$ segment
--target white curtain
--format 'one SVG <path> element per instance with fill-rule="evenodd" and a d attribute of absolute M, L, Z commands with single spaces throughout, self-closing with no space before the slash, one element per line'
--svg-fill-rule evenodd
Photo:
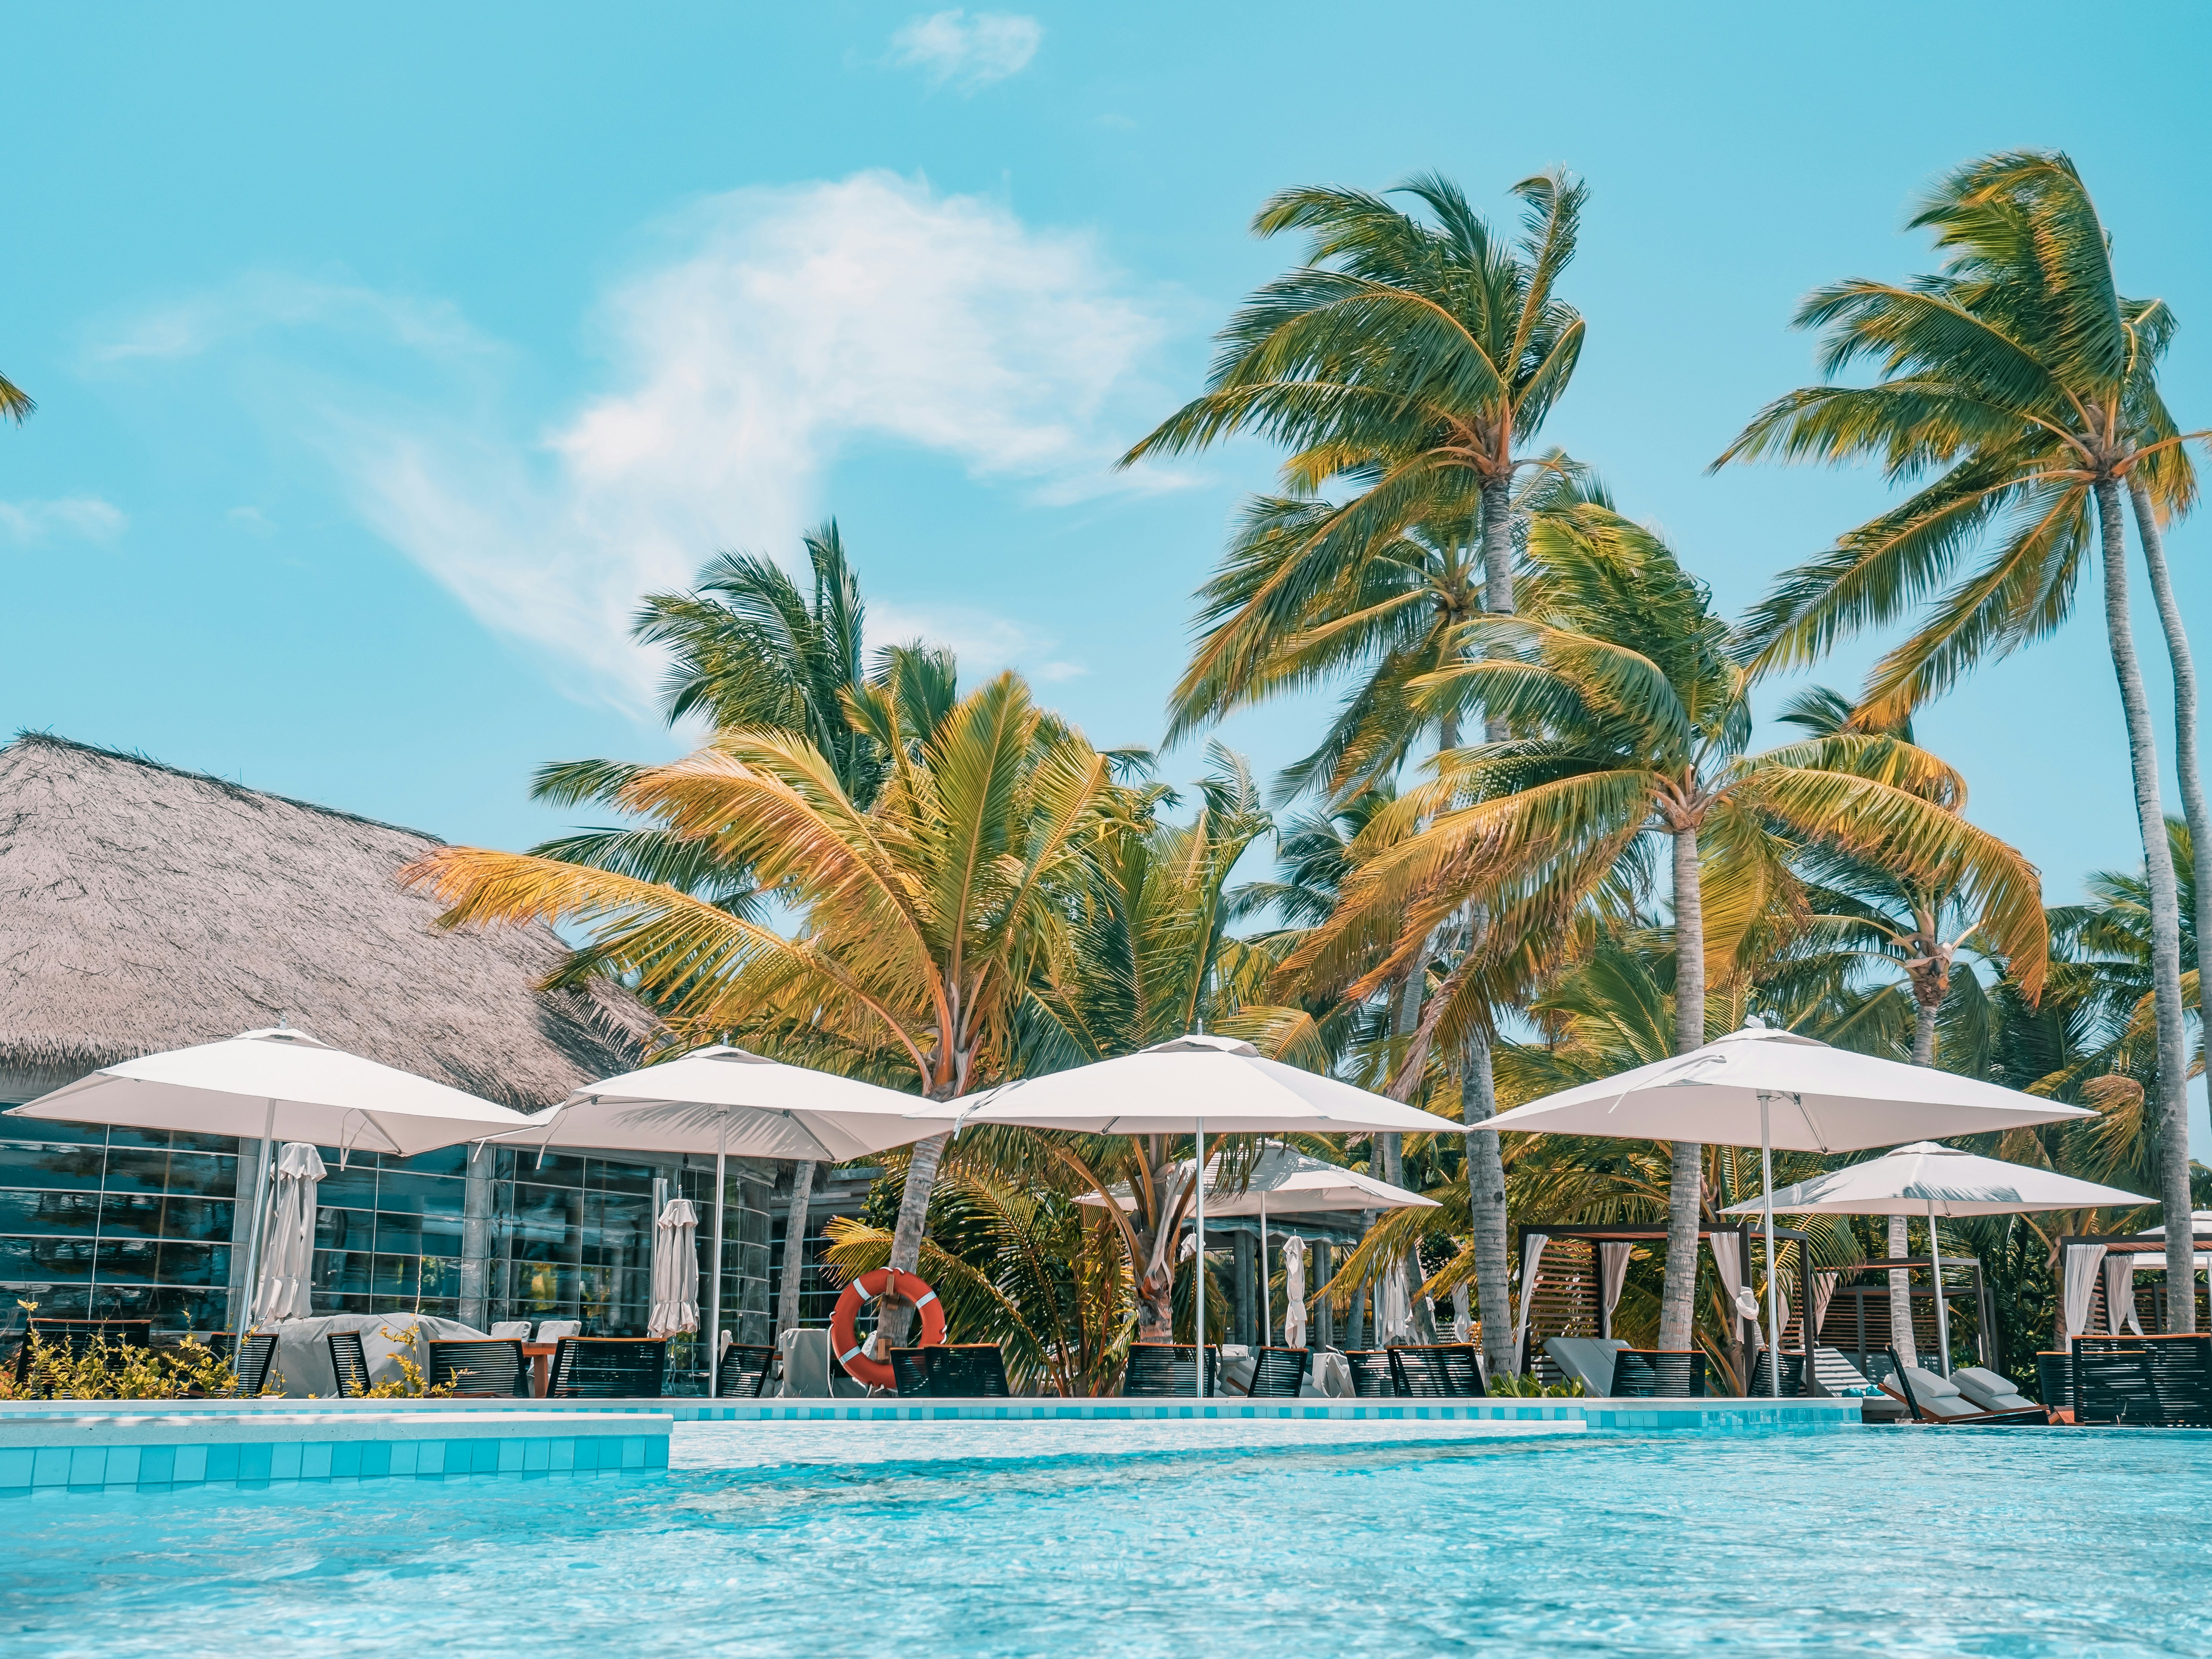
<path fill-rule="evenodd" d="M 1729 1322 L 1731 1342 L 1742 1341 L 1742 1320 L 1735 1310 L 1738 1296 L 1743 1286 L 1741 1235 L 1716 1231 L 1709 1236 L 1709 1243 L 1725 1297 L 1729 1306 Z"/>
<path fill-rule="evenodd" d="M 2125 1327 L 2139 1336 L 2144 1334 L 2133 1301 L 2134 1259 L 2132 1254 L 2107 1255 L 2102 1263 L 2106 1305 L 2106 1322 L 2109 1334 L 2118 1335 Z"/>
<path fill-rule="evenodd" d="M 669 1200 L 656 1220 L 651 1273 L 651 1297 L 647 1335 L 658 1340 L 698 1329 L 697 1213 L 690 1200 L 678 1197 Z"/>
<path fill-rule="evenodd" d="M 1308 1247 L 1303 1239 L 1294 1235 L 1285 1241 L 1281 1248 L 1285 1267 L 1285 1304 L 1283 1315 L 1284 1343 L 1289 1348 L 1301 1348 L 1306 1346 L 1307 1321 L 1305 1259 Z"/>
<path fill-rule="evenodd" d="M 1407 1341 L 1410 1332 L 1412 1315 L 1404 1260 L 1401 1258 L 1393 1261 L 1385 1269 L 1378 1287 L 1377 1316 L 1382 1346 Z"/>
<path fill-rule="evenodd" d="M 1601 1302 L 1601 1330 L 1607 1336 L 1611 1336 L 1613 1316 L 1621 1296 L 1632 1252 L 1632 1244 L 1624 1241 L 1608 1241 L 1599 1243 L 1600 1273 Z"/>
<path fill-rule="evenodd" d="M 313 1146 L 301 1141 L 283 1144 L 279 1156 L 266 1239 L 258 1269 L 258 1281 L 252 1305 L 255 1323 L 270 1323 L 307 1317 L 310 1313 L 310 1284 L 319 1184 L 326 1170 Z"/>
<path fill-rule="evenodd" d="M 2106 1247 L 2100 1245 L 2069 1245 L 2066 1250 L 2063 1277 L 2063 1328 L 2060 1339 L 2063 1346 L 2077 1335 L 2085 1334 L 2095 1289 L 2098 1267 L 2106 1253 Z"/>
<path fill-rule="evenodd" d="M 1534 1291 L 1539 1281 L 1540 1260 L 1548 1243 L 1548 1236 L 1533 1232 L 1524 1238 L 1520 1292 L 1520 1303 L 1515 1331 L 1515 1350 L 1516 1356 L 1522 1352 L 1532 1310 Z"/>
<path fill-rule="evenodd" d="M 1468 1285 L 1462 1281 L 1453 1288 L 1452 1296 L 1454 1316 L 1453 1329 L 1455 1341 L 1462 1345 L 1469 1342 L 1474 1334 Z"/>

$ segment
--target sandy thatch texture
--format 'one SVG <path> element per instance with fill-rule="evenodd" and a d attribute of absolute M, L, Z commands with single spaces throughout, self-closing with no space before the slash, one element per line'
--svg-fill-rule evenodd
<path fill-rule="evenodd" d="M 447 933 L 434 929 L 437 902 L 399 888 L 395 872 L 438 844 L 434 837 L 50 736 L 27 732 L 0 751 L 0 1099 L 20 1099 L 123 1059 L 289 1021 L 350 1050 L 526 1110 L 556 1101 L 580 1082 L 633 1066 L 653 1021 L 638 1004 L 611 987 L 590 996 L 541 993 L 535 986 L 565 957 L 561 941 L 544 927 Z"/>

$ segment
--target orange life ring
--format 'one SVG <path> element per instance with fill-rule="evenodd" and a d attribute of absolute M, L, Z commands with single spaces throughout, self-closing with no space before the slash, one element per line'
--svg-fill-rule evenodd
<path fill-rule="evenodd" d="M 917 1276 L 884 1268 L 863 1273 L 845 1286 L 833 1312 L 830 1326 L 833 1351 L 848 1375 L 870 1387 L 888 1389 L 896 1385 L 890 1364 L 867 1353 L 857 1334 L 857 1317 L 861 1307 L 891 1290 L 912 1303 L 922 1322 L 917 1346 L 936 1346 L 942 1343 L 947 1326 L 943 1305 L 931 1288 Z"/>

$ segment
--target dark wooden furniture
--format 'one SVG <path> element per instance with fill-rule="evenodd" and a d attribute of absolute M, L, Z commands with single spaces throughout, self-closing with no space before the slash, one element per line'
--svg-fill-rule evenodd
<path fill-rule="evenodd" d="M 531 1393 L 537 1397 L 545 1397 L 549 1389 L 551 1361 L 557 1349 L 557 1340 L 541 1342 L 526 1341 L 522 1344 L 522 1352 L 530 1363 L 532 1374 Z"/>
<path fill-rule="evenodd" d="M 1994 1412 L 1976 1409 L 1960 1415 L 1942 1416 L 1915 1395 L 1907 1371 L 1893 1347 L 1887 1351 L 1893 1369 L 1883 1380 L 1882 1386 L 1895 1391 L 1918 1422 L 1945 1426 L 2047 1426 L 2051 1419 L 2046 1407 L 2040 1406 L 2027 1411 Z"/>
<path fill-rule="evenodd" d="M 666 1343 L 662 1340 L 635 1338 L 590 1338 L 572 1336 L 561 1338 L 552 1364 L 547 1397 L 557 1399 L 594 1398 L 657 1398 L 662 1395 L 666 1362 Z"/>
<path fill-rule="evenodd" d="M 1782 1356 L 1779 1395 L 1784 1398 L 1802 1398 L 1823 1394 L 1815 1377 L 1812 1389 L 1807 1387 L 1806 1356 L 1801 1353 L 1784 1352 Z M 1771 1350 L 1760 1352 L 1753 1368 L 1752 1382 L 1747 1394 L 1752 1398 L 1774 1398 L 1771 1382 L 1773 1368 L 1771 1360 Z"/>
<path fill-rule="evenodd" d="M 1246 1392 L 1249 1397 L 1295 1397 L 1300 1395 L 1310 1365 L 1312 1352 L 1305 1348 L 1261 1347 L 1254 1352 L 1252 1378 Z"/>
<path fill-rule="evenodd" d="M 994 1344 L 962 1344 L 890 1349 L 889 1355 L 897 1395 L 902 1397 L 1006 1398 L 1010 1395 L 1001 1350 Z"/>
<path fill-rule="evenodd" d="M 1406 1345 L 1388 1350 L 1396 1393 L 1404 1397 L 1480 1398 L 1488 1394 L 1480 1356 L 1473 1345 Z"/>
<path fill-rule="evenodd" d="M 777 1352 L 773 1346 L 732 1343 L 722 1354 L 716 1381 L 716 1395 L 722 1398 L 756 1398 L 763 1395 L 773 1374 Z"/>
<path fill-rule="evenodd" d="M 2130 1336 L 2078 1336 L 2072 1341 L 2070 1389 L 2075 1423 L 2212 1427 L 2212 1334 Z"/>
<path fill-rule="evenodd" d="M 1357 1397 L 1396 1397 L 1398 1391 L 1395 1374 L 1390 1360 L 1390 1351 L 1387 1349 L 1343 1351 Z"/>
<path fill-rule="evenodd" d="M 447 1389 L 454 1396 L 498 1398 L 526 1397 L 528 1367 L 520 1340 L 485 1339 L 430 1340 L 425 1376 L 430 1389 Z"/>
<path fill-rule="evenodd" d="M 1124 1397 L 1191 1397 L 1195 1394 L 1196 1363 L 1193 1344 L 1132 1344 L 1121 1392 Z M 1216 1394 L 1219 1360 L 1219 1348 L 1209 1345 L 1206 1350 L 1205 1394 L 1210 1396 Z"/>
<path fill-rule="evenodd" d="M 1705 1397 L 1707 1393 L 1707 1358 L 1701 1351 L 1669 1351 L 1622 1349 L 1615 1355 L 1613 1394 L 1615 1398 L 1671 1398 Z"/>
<path fill-rule="evenodd" d="M 2072 1356 L 2066 1352 L 2039 1352 L 2035 1355 L 2039 1395 L 2043 1403 L 2052 1410 L 2071 1413 L 2074 1404 L 2072 1384 Z"/>
<path fill-rule="evenodd" d="M 87 1351 L 103 1342 L 123 1347 L 151 1348 L 151 1321 L 143 1320 L 118 1320 L 43 1318 L 33 1316 L 27 1322 L 27 1334 L 16 1348 L 14 1377 L 18 1389 L 27 1386 L 34 1345 L 62 1351 L 71 1361 L 82 1358 Z"/>
<path fill-rule="evenodd" d="M 367 1395 L 371 1385 L 362 1335 L 359 1331 L 331 1331 L 325 1337 L 339 1397 L 360 1397 Z"/>
<path fill-rule="evenodd" d="M 270 1382 L 277 1340 L 274 1332 L 250 1333 L 239 1346 L 233 1364 L 235 1382 L 231 1392 L 232 1397 L 250 1398 L 259 1396 Z"/>

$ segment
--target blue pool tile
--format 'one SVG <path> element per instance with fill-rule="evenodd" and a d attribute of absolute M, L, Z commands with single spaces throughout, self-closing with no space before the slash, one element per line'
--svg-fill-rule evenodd
<path fill-rule="evenodd" d="M 202 1478 L 210 1482 L 235 1482 L 240 1477 L 240 1446 L 234 1444 L 212 1444 L 204 1449 L 204 1472 Z"/>
<path fill-rule="evenodd" d="M 205 1480 L 210 1448 L 204 1445 L 189 1445 L 174 1448 L 175 1457 L 173 1480 L 180 1483 L 198 1483 Z"/>
<path fill-rule="evenodd" d="M 68 1480 L 71 1454 L 70 1449 L 65 1447 L 38 1449 L 35 1456 L 32 1484 L 36 1487 L 64 1486 Z"/>
<path fill-rule="evenodd" d="M 341 1442 L 332 1443 L 329 1472 L 334 1479 L 359 1479 L 362 1474 L 362 1458 L 366 1448 L 359 1442 Z"/>
<path fill-rule="evenodd" d="M 496 1468 L 501 1473 L 516 1473 L 523 1469 L 526 1442 L 518 1439 L 502 1439 L 494 1443 L 497 1450 Z"/>
<path fill-rule="evenodd" d="M 103 1477 L 104 1484 L 110 1486 L 133 1486 L 141 1480 L 143 1449 L 136 1446 L 115 1446 L 108 1448 Z"/>
<path fill-rule="evenodd" d="M 239 1460 L 235 1479 L 243 1481 L 265 1482 L 272 1478 L 274 1460 L 276 1446 L 270 1443 L 245 1444 L 238 1448 Z"/>
<path fill-rule="evenodd" d="M 669 1443 L 667 1439 L 655 1437 L 647 1439 L 647 1468 L 664 1469 L 668 1467 Z"/>
<path fill-rule="evenodd" d="M 392 1468 L 394 1446 L 392 1443 L 377 1442 L 360 1446 L 359 1479 L 386 1479 L 394 1472 Z"/>
<path fill-rule="evenodd" d="M 27 1489 L 31 1486 L 35 1459 L 34 1450 L 27 1448 L 0 1449 L 0 1491 Z"/>
<path fill-rule="evenodd" d="M 468 1473 L 477 1474 L 496 1474 L 500 1466 L 500 1443 L 489 1437 L 464 1443 L 451 1443 L 453 1449 L 458 1450 L 465 1443 L 468 1459 L 465 1468 Z M 451 1472 L 451 1458 L 447 1468 Z"/>
<path fill-rule="evenodd" d="M 543 1437 L 531 1439 L 522 1443 L 524 1449 L 523 1468 L 527 1472 L 545 1472 L 551 1468 L 550 1441 Z"/>
<path fill-rule="evenodd" d="M 333 1471 L 335 1445 L 331 1443 L 307 1443 L 301 1447 L 299 1477 L 307 1480 L 323 1480 L 330 1478 Z"/>
<path fill-rule="evenodd" d="M 645 1468 L 645 1442 L 642 1437 L 624 1437 L 621 1443 L 621 1467 L 627 1469 Z"/>
<path fill-rule="evenodd" d="M 428 1443 L 404 1441 L 387 1445 L 389 1474 L 395 1476 L 412 1476 L 417 1474 L 422 1449 Z"/>
<path fill-rule="evenodd" d="M 175 1479 L 176 1448 L 170 1446 L 149 1446 L 141 1449 L 138 1478 L 140 1485 L 164 1485 Z"/>
<path fill-rule="evenodd" d="M 106 1483 L 106 1447 L 79 1447 L 70 1448 L 68 1484 L 74 1487 L 99 1487 Z"/>
<path fill-rule="evenodd" d="M 266 1478 L 273 1481 L 289 1481 L 299 1479 L 302 1468 L 304 1446 L 300 1443 L 283 1443 L 270 1448 L 270 1455 Z"/>
<path fill-rule="evenodd" d="M 578 1441 L 569 1438 L 552 1440 L 550 1443 L 551 1469 L 565 1471 L 574 1469 L 577 1465 Z"/>

